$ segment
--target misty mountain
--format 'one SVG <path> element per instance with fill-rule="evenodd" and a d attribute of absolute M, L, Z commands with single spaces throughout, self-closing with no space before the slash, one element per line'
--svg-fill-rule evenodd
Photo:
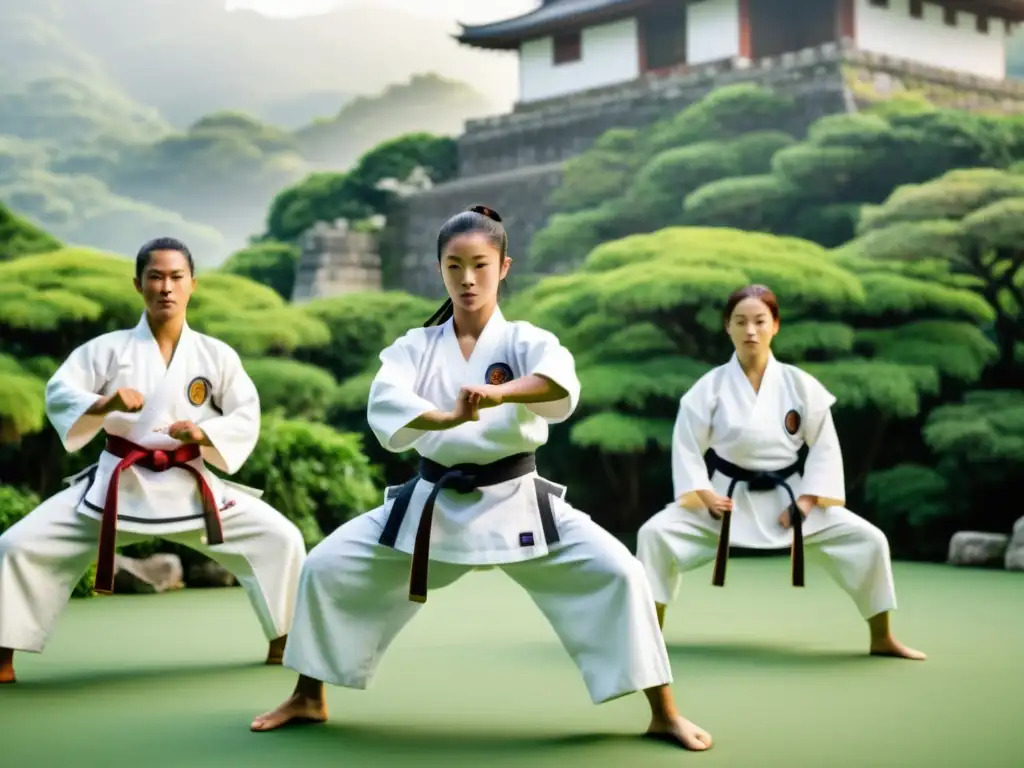
<path fill-rule="evenodd" d="M 114 83 L 137 102 L 156 108 L 170 123 L 182 129 L 207 113 L 224 110 L 240 111 L 290 128 L 336 112 L 351 96 L 375 94 L 418 73 L 430 72 L 461 80 L 483 93 L 497 112 L 509 107 L 515 95 L 515 58 L 464 48 L 451 37 L 455 26 L 442 19 L 422 17 L 391 8 L 368 5 L 342 8 L 319 16 L 291 19 L 269 18 L 248 10 L 226 11 L 223 0 L 0 0 L 0 70 L 5 74 L 0 90 L 21 86 L 40 77 L 67 76 Z"/>

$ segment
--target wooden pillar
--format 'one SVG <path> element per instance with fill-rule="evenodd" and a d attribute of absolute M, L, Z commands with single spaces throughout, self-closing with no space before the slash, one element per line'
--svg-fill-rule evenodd
<path fill-rule="evenodd" d="M 752 59 L 752 44 L 750 20 L 750 12 L 749 5 L 752 0 L 739 0 L 739 56 L 748 59 Z"/>
<path fill-rule="evenodd" d="M 845 38 L 856 41 L 855 15 L 856 11 L 855 4 L 856 0 L 836 0 L 837 6 L 837 40 L 840 41 Z"/>
<path fill-rule="evenodd" d="M 644 30 L 645 28 L 641 17 L 636 17 L 636 25 L 639 71 L 642 77 L 648 70 L 647 61 L 646 42 Z"/>

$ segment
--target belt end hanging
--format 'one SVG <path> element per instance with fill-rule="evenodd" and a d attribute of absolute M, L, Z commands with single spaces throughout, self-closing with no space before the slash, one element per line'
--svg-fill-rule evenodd
<path fill-rule="evenodd" d="M 422 604 L 426 603 L 426 594 L 422 595 L 410 593 L 409 597 L 410 601 L 415 603 Z"/>
<path fill-rule="evenodd" d="M 717 552 L 714 567 L 712 585 L 718 587 L 724 587 L 729 550 L 729 545 L 731 514 L 731 510 L 724 510 L 722 518 L 722 524 Z"/>
<path fill-rule="evenodd" d="M 805 566 L 803 533 L 802 529 L 803 517 L 799 509 L 795 507 L 793 521 L 793 540 L 791 553 L 792 571 L 792 583 L 794 587 L 801 588 L 805 586 Z"/>

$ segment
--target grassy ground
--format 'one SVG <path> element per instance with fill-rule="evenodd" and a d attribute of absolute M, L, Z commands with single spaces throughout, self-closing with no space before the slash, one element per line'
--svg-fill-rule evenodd
<path fill-rule="evenodd" d="M 424 611 L 395 643 L 370 691 L 330 690 L 331 724 L 259 735 L 248 732 L 250 718 L 278 703 L 291 689 L 293 673 L 259 666 L 266 648 L 244 596 L 238 589 L 74 601 L 45 655 L 19 656 L 20 684 L 0 689 L 0 765 L 64 768 L 110 767 L 115 761 L 155 768 L 303 765 L 389 768 L 400 766 L 627 766 L 633 768 L 680 765 L 821 767 L 1016 766 L 1024 762 L 1024 575 L 908 564 L 896 566 L 902 610 L 895 617 L 900 637 L 931 655 L 924 664 L 864 657 L 866 630 L 850 603 L 820 570 L 810 569 L 808 589 L 792 589 L 785 559 L 735 559 L 725 591 L 710 588 L 710 569 L 689 574 L 683 598 L 670 608 L 666 632 L 676 675 L 675 690 L 685 712 L 712 732 L 717 744 L 699 756 L 633 738 L 646 727 L 647 709 L 640 695 L 595 708 L 554 635 L 525 594 L 499 572 L 474 573 L 445 591 L 434 591 Z"/>

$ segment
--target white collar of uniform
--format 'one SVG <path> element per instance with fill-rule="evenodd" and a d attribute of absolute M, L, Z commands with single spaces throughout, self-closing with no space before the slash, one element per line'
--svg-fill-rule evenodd
<path fill-rule="evenodd" d="M 782 369 L 774 355 L 770 350 L 759 391 L 755 393 L 751 384 L 738 360 L 738 354 L 734 352 L 727 366 L 730 374 L 742 394 L 752 400 L 757 399 L 758 395 L 766 391 L 775 381 Z"/>
<path fill-rule="evenodd" d="M 494 312 L 482 330 L 480 338 L 482 339 L 485 335 L 490 336 L 493 332 L 498 331 L 506 326 L 507 322 L 500 308 L 500 305 L 496 305 Z M 454 315 L 448 319 L 444 325 L 454 336 Z"/>
<path fill-rule="evenodd" d="M 156 342 L 154 337 L 145 312 L 143 312 L 135 329 L 136 335 L 141 339 Z M 181 334 L 178 344 L 192 332 L 186 319 L 183 325 Z"/>

